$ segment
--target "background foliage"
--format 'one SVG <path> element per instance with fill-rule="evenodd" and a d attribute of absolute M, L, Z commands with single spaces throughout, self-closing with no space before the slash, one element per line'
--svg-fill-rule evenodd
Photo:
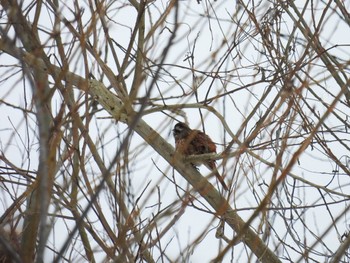
<path fill-rule="evenodd" d="M 252 262 L 349 262 L 348 250 L 350 243 L 348 218 L 349 188 L 349 110 L 350 100 L 349 67 L 349 50 L 350 2 L 341 0 L 279 1 L 179 1 L 175 0 L 165 1 L 23 1 L 1 0 L 0 17 L 0 139 L 0 212 L 0 260 L 19 262 L 195 262 L 199 261 Z M 187 122 L 193 128 L 204 130 L 217 143 L 218 155 L 183 158 L 173 153 L 172 128 L 177 121 Z M 230 189 L 226 193 L 205 168 L 194 169 L 189 163 L 194 158 L 214 158 Z"/>

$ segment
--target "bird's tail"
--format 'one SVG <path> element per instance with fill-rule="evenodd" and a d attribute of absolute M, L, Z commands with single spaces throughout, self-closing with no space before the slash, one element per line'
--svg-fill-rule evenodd
<path fill-rule="evenodd" d="M 205 166 L 212 171 L 221 184 L 223 186 L 224 190 L 228 191 L 229 190 L 227 185 L 226 184 L 223 178 L 219 173 L 216 167 L 216 165 L 214 161 L 212 162 L 208 162 Z"/>

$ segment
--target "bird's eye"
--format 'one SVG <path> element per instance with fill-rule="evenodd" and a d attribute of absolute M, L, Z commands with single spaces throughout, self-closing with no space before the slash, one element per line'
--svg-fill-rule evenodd
<path fill-rule="evenodd" d="M 185 130 L 186 132 L 186 127 L 181 124 L 177 124 L 174 126 L 173 133 L 179 134 L 184 132 Z"/>

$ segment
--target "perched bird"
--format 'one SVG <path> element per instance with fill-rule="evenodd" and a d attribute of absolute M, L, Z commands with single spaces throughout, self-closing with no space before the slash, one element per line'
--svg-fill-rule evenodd
<path fill-rule="evenodd" d="M 210 138 L 210 137 L 203 132 L 198 130 L 192 130 L 187 124 L 180 122 L 174 126 L 173 133 L 175 140 L 175 148 L 178 153 L 185 155 L 194 155 L 210 153 L 216 153 L 216 146 Z M 225 190 L 229 190 L 223 179 L 217 170 L 215 160 L 204 160 L 199 163 L 195 163 L 194 165 L 204 164 L 207 168 L 213 172 L 222 185 Z"/>

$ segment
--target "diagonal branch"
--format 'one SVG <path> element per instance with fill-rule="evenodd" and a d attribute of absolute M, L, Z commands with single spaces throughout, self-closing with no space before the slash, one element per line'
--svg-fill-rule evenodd
<path fill-rule="evenodd" d="M 174 153 L 174 148 L 144 121 L 141 118 L 134 127 L 134 131 L 137 133 L 157 152 L 185 178 L 201 195 L 211 206 L 215 210 L 216 214 L 220 217 L 237 233 L 242 236 L 242 240 L 261 261 L 266 263 L 281 262 L 276 256 L 261 239 L 243 220 L 234 210 L 223 196 L 197 171 L 191 165 L 183 163 Z M 133 123 L 135 112 L 126 112 L 123 102 L 106 88 L 101 82 L 94 80 L 87 80 L 71 72 L 66 72 L 65 79 L 70 84 L 81 90 L 86 92 L 99 102 L 104 109 L 114 118 L 119 121 L 129 124 Z M 13 52 L 12 48 L 12 54 L 32 67 L 36 67 L 37 70 L 47 71 L 47 69 L 43 61 L 23 51 Z M 51 65 L 54 74 L 60 75 L 61 68 Z M 6 52 L 6 41 L 0 39 L 0 47 Z"/>

